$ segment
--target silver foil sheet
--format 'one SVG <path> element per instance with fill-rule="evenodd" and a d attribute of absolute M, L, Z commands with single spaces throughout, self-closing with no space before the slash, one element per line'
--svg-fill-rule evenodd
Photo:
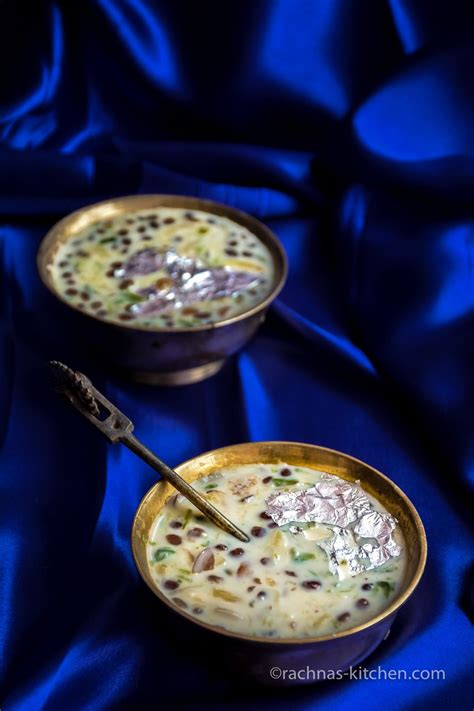
<path fill-rule="evenodd" d="M 121 268 L 115 270 L 116 277 L 127 277 L 139 275 L 145 275 L 157 271 L 163 267 L 165 263 L 165 257 L 166 253 L 161 253 L 152 248 L 147 248 L 133 254 L 125 263 Z"/>
<path fill-rule="evenodd" d="M 166 311 L 199 301 L 204 301 L 236 294 L 246 288 L 258 284 L 259 276 L 243 271 L 236 271 L 226 267 L 209 268 L 190 258 L 181 256 L 172 251 L 159 252 L 151 248 L 142 250 L 134 255 L 119 269 L 115 270 L 115 276 L 127 278 L 136 275 L 150 274 L 159 270 L 164 270 L 167 276 L 152 286 L 142 289 L 137 292 L 144 300 L 133 305 L 130 309 L 135 313 L 157 313 Z"/>
<path fill-rule="evenodd" d="M 314 522 L 324 524 L 330 527 L 329 537 L 316 542 L 327 554 L 330 571 L 342 579 L 382 565 L 391 558 L 400 555 L 401 548 L 391 535 L 398 521 L 390 514 L 377 511 L 360 486 L 346 481 L 334 475 L 322 473 L 321 480 L 309 489 L 277 493 L 267 497 L 267 512 L 278 525 Z M 290 531 L 295 528 L 292 524 Z"/>

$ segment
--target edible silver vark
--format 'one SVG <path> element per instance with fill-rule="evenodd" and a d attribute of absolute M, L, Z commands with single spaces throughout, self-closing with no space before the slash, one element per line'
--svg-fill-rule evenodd
<path fill-rule="evenodd" d="M 258 283 L 259 276 L 243 271 L 236 271 L 227 267 L 207 268 L 192 258 L 181 256 L 170 250 L 162 252 L 149 248 L 136 253 L 121 267 L 113 273 L 118 277 L 128 277 L 149 274 L 163 269 L 167 275 L 155 285 L 138 290 L 138 295 L 143 297 L 143 301 L 132 305 L 130 308 L 133 313 L 159 313 L 195 302 L 230 296 Z"/>
<path fill-rule="evenodd" d="M 390 514 L 377 511 L 361 488 L 334 475 L 322 473 L 321 480 L 308 489 L 276 493 L 266 499 L 268 513 L 279 526 L 289 524 L 314 522 L 324 524 L 330 527 L 327 538 L 316 543 L 327 553 L 330 571 L 343 579 L 382 565 L 391 558 L 400 555 L 401 548 L 391 535 L 398 521 Z M 291 526 L 290 531 L 297 533 L 296 526 Z"/>

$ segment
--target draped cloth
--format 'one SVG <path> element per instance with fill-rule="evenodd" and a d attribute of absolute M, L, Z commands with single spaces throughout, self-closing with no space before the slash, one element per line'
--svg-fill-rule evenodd
<path fill-rule="evenodd" d="M 6 0 L 0 4 L 0 291 L 0 584 L 1 710 L 129 709 L 142 705 L 226 711 L 241 709 L 438 709 L 471 707 L 472 637 L 469 579 L 472 551 L 470 494 L 474 477 L 474 70 L 474 4 L 457 0 L 270 0 L 239 1 L 91 0 L 87 2 Z M 365 664 L 369 669 L 444 670 L 444 680 L 348 680 L 277 692 L 242 684 L 238 668 L 218 673 L 205 649 L 192 649 L 192 636 L 177 643 L 163 625 L 164 609 L 137 576 L 128 541 L 134 510 L 157 475 L 125 449 L 110 446 L 51 393 L 44 363 L 57 357 L 88 373 L 112 400 L 135 421 L 137 435 L 172 465 L 217 446 L 252 440 L 295 440 L 333 447 L 365 460 L 391 477 L 412 498 L 425 524 L 429 543 L 428 567 L 418 591 L 402 609 L 389 637 Z M 41 237 L 58 218 L 90 202 L 132 193 L 178 193 L 220 200 L 265 220 L 283 242 L 290 260 L 289 280 L 257 337 L 214 378 L 188 387 L 162 390 L 133 384 L 103 371 L 85 348 L 73 347 L 68 318 L 51 319 L 48 296 L 36 273 L 35 256 Z"/>

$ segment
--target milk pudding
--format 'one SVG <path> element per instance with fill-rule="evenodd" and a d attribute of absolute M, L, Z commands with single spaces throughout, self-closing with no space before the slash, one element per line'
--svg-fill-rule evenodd
<path fill-rule="evenodd" d="M 148 564 L 155 585 L 174 605 L 207 624 L 248 636 L 282 639 L 323 636 L 354 627 L 375 617 L 390 605 L 402 587 L 406 565 L 406 551 L 400 527 L 379 501 L 355 484 L 318 470 L 281 463 L 273 465 L 256 463 L 226 468 L 193 482 L 193 486 L 250 536 L 250 543 L 241 543 L 212 524 L 181 495 L 175 494 L 168 499 L 151 527 L 147 547 Z M 315 514 L 315 502 L 322 506 L 320 517 L 329 523 L 301 519 Z M 336 507 L 344 501 L 344 510 Z M 306 514 L 302 502 L 308 505 Z"/>
<path fill-rule="evenodd" d="M 274 265 L 270 252 L 264 243 L 246 228 L 228 218 L 198 210 L 166 207 L 124 213 L 92 224 L 60 246 L 50 267 L 55 289 L 71 305 L 91 315 L 120 324 L 153 329 L 167 328 L 180 329 L 208 325 L 237 316 L 264 301 L 273 288 Z"/>

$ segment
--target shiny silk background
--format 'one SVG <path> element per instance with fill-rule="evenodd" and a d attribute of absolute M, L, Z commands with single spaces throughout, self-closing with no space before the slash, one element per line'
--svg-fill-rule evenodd
<path fill-rule="evenodd" d="M 3 711 L 147 708 L 244 709 L 471 709 L 472 641 L 468 581 L 472 558 L 469 495 L 474 476 L 474 188 L 474 4 L 455 0 L 234 0 L 211 2 L 124 0 L 46 1 L 4 0 L 0 4 L 0 236 L 1 290 L 0 489 L 0 629 Z M 402 610 L 389 638 L 367 662 L 374 669 L 445 669 L 446 681 L 344 681 L 278 692 L 249 687 L 217 670 L 205 650 L 190 656 L 188 643 L 163 630 L 164 611 L 137 576 L 129 547 L 130 522 L 141 497 L 156 479 L 153 472 L 124 449 L 112 447 L 50 393 L 44 362 L 56 356 L 87 372 L 135 422 L 138 435 L 173 465 L 210 448 L 247 440 L 286 439 L 327 445 L 360 457 L 391 476 L 415 502 L 426 525 L 430 545 L 428 569 L 417 593 Z M 35 254 L 42 235 L 61 216 L 92 201 L 139 192 L 181 193 L 221 200 L 256 215 L 276 230 L 290 259 L 289 281 L 256 339 L 212 380 L 180 389 L 149 389 L 104 374 L 84 349 L 72 349 L 66 321 L 51 321 L 49 298 L 36 273 Z"/>

